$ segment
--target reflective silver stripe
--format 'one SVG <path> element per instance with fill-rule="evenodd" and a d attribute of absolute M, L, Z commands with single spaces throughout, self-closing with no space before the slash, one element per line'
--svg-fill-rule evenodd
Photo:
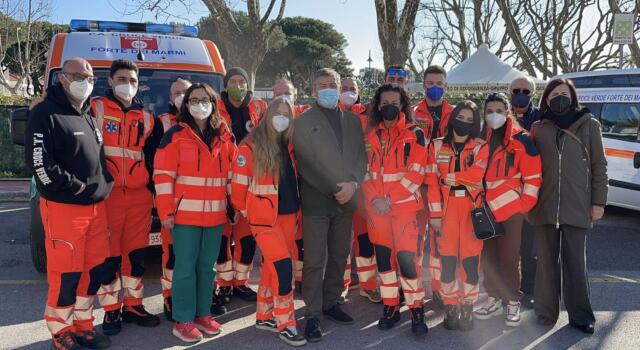
<path fill-rule="evenodd" d="M 93 312 L 93 304 L 95 297 L 88 297 L 76 296 L 76 303 L 74 309 L 74 314 L 75 320 L 92 320 Z"/>
<path fill-rule="evenodd" d="M 122 283 L 125 297 L 132 297 L 137 299 L 139 298 L 143 298 L 144 294 L 144 288 L 142 284 L 142 279 L 128 276 L 122 276 Z"/>
<path fill-rule="evenodd" d="M 441 212 L 442 210 L 442 204 L 439 202 L 435 203 L 431 202 L 429 202 L 429 206 L 430 212 Z"/>
<path fill-rule="evenodd" d="M 238 184 L 248 186 L 249 184 L 249 177 L 245 175 L 234 173 L 233 174 L 231 178 L 232 178 L 232 182 L 234 182 Z"/>
<path fill-rule="evenodd" d="M 174 184 L 172 183 L 156 183 L 155 185 L 156 195 L 163 195 L 170 194 L 174 193 Z"/>
<path fill-rule="evenodd" d="M 252 184 L 249 187 L 249 191 L 254 194 L 257 195 L 276 195 L 278 194 L 278 190 L 277 186 L 273 185 L 258 185 L 254 183 L 250 183 Z"/>
<path fill-rule="evenodd" d="M 163 127 L 163 129 L 165 133 L 172 127 L 170 118 L 169 114 L 162 114 L 159 119 L 161 120 Z"/>
<path fill-rule="evenodd" d="M 379 275 L 381 280 L 383 284 L 387 284 L 388 285 L 397 283 L 398 279 L 395 271 L 391 271 L 393 272 L 385 273 L 380 273 Z"/>
<path fill-rule="evenodd" d="M 226 200 L 201 200 L 187 199 L 183 199 L 179 205 L 178 211 L 203 212 L 219 212 L 226 211 Z"/>
<path fill-rule="evenodd" d="M 493 181 L 486 181 L 487 189 L 494 189 L 498 187 L 507 181 L 507 179 L 503 179 L 499 180 Z"/>
<path fill-rule="evenodd" d="M 413 201 L 415 201 L 421 197 L 419 196 L 410 195 L 410 196 L 404 199 L 397 201 L 396 204 L 401 204 Z"/>
<path fill-rule="evenodd" d="M 519 196 L 517 192 L 512 190 L 508 190 L 508 191 L 504 193 L 496 198 L 488 202 L 489 205 L 492 210 L 497 210 L 514 201 L 515 201 L 519 200 Z"/>
<path fill-rule="evenodd" d="M 417 191 L 420 186 L 421 185 L 416 184 L 412 182 L 406 178 L 402 178 L 400 181 L 400 184 L 404 187 L 410 192 L 413 193 Z"/>
<path fill-rule="evenodd" d="M 399 290 L 397 286 L 387 286 L 381 285 L 380 288 L 380 292 L 382 297 L 385 298 L 396 298 L 398 295 Z"/>
<path fill-rule="evenodd" d="M 109 146 L 104 146 L 105 157 L 106 156 L 123 157 L 132 159 L 137 160 L 142 160 L 142 152 L 138 151 L 134 151 L 129 149 L 117 147 Z"/>
<path fill-rule="evenodd" d="M 52 334 L 56 334 L 65 328 L 73 326 L 73 307 L 57 308 L 51 307 L 47 305 L 45 309 L 45 316 L 46 324 L 49 330 Z"/>
<path fill-rule="evenodd" d="M 536 198 L 538 198 L 539 188 L 540 187 L 530 184 L 525 184 L 523 188 L 523 194 Z"/>
<path fill-rule="evenodd" d="M 437 173 L 438 169 L 437 165 L 433 164 L 429 164 L 425 166 L 425 172 L 428 173 Z"/>
<path fill-rule="evenodd" d="M 104 115 L 104 106 L 103 102 L 99 99 L 95 99 L 95 107 L 96 113 L 97 125 L 100 129 L 100 131 L 102 131 Z"/>
<path fill-rule="evenodd" d="M 523 179 L 521 180 L 526 181 L 534 179 L 541 178 L 541 174 L 536 174 L 529 176 L 521 178 Z"/>
<path fill-rule="evenodd" d="M 455 183 L 455 178 L 456 180 L 455 173 L 449 173 L 446 175 L 446 179 L 453 183 Z"/>
<path fill-rule="evenodd" d="M 420 174 L 424 174 L 426 170 L 427 169 L 419 165 L 421 164 L 415 163 L 413 163 L 409 166 L 408 171 L 416 171 L 420 173 Z"/>
<path fill-rule="evenodd" d="M 402 172 L 398 172 L 400 173 L 387 174 L 383 174 L 383 182 L 388 182 L 399 181 L 403 178 L 405 174 Z"/>
<path fill-rule="evenodd" d="M 176 180 L 176 184 L 196 186 L 204 186 L 213 187 L 226 186 L 227 182 L 227 178 L 210 178 L 202 177 L 182 176 L 178 176 Z"/>
<path fill-rule="evenodd" d="M 370 173 L 372 172 L 367 172 L 365 175 L 364 181 L 376 180 L 378 176 L 378 173 L 376 172 Z"/>
<path fill-rule="evenodd" d="M 156 170 L 154 170 L 154 176 L 159 175 L 167 175 L 173 178 L 175 178 L 177 173 L 174 171 Z"/>
<path fill-rule="evenodd" d="M 149 135 L 152 130 L 151 125 L 153 117 L 151 113 L 145 110 L 143 111 L 144 123 L 144 132 L 145 138 L 149 136 Z"/>

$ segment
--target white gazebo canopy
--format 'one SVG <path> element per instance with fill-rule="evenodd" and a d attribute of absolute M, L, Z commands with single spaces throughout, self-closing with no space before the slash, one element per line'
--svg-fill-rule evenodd
<path fill-rule="evenodd" d="M 470 56 L 464 61 L 450 70 L 447 75 L 448 91 L 465 92 L 479 92 L 502 91 L 507 90 L 511 82 L 516 78 L 522 76 L 527 76 L 527 74 L 517 70 L 499 59 L 494 53 L 490 52 L 489 48 L 487 44 L 481 44 L 477 51 Z M 536 90 L 542 90 L 546 84 L 545 81 L 532 77 L 536 84 Z"/>

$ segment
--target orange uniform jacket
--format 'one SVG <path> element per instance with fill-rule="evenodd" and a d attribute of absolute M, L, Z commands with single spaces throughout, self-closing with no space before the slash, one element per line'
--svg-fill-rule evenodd
<path fill-rule="evenodd" d="M 239 147 L 237 156 L 232 168 L 231 195 L 231 202 L 233 207 L 241 212 L 243 216 L 247 218 L 249 224 L 253 227 L 274 227 L 278 214 L 278 195 L 279 177 L 270 175 L 264 175 L 259 178 L 254 177 L 254 165 L 252 144 L 248 142 L 243 142 Z M 294 159 L 292 144 L 290 142 L 289 147 L 290 158 Z"/>
<path fill-rule="evenodd" d="M 135 108 L 123 111 L 117 102 L 108 97 L 99 97 L 91 100 L 92 111 L 102 132 L 104 140 L 104 149 L 107 167 L 114 180 L 114 187 L 123 187 L 131 189 L 143 188 L 148 185 L 150 178 L 146 164 L 143 148 L 154 128 L 155 122 L 152 114 L 140 108 Z"/>
<path fill-rule="evenodd" d="M 368 161 L 368 166 L 362 186 L 366 202 L 367 210 L 371 210 L 371 202 L 378 197 L 389 197 L 391 204 L 391 214 L 409 211 L 418 211 L 424 207 L 419 188 L 424 181 L 426 162 L 425 138 L 421 129 L 414 125 L 405 121 L 405 115 L 401 113 L 399 119 L 388 131 L 383 123 L 371 130 L 365 137 Z"/>
<path fill-rule="evenodd" d="M 499 223 L 518 213 L 528 213 L 537 203 L 538 193 L 541 183 L 541 159 L 533 142 L 523 130 L 513 124 L 512 120 L 508 118 L 506 122 L 505 136 L 502 145 L 497 148 L 491 157 L 487 170 L 485 179 L 486 183 L 486 201 Z M 486 140 L 490 140 L 492 130 L 488 129 Z"/>
<path fill-rule="evenodd" d="M 305 105 L 294 105 L 294 117 L 299 117 L 302 113 L 311 108 L 311 105 L 307 104 L 303 104 Z"/>
<path fill-rule="evenodd" d="M 428 202 L 431 218 L 442 218 L 446 212 L 447 203 L 449 196 L 450 186 L 444 184 L 445 178 L 455 182 L 453 186 L 464 185 L 474 199 L 482 191 L 482 181 L 487 164 L 488 156 L 488 148 L 483 140 L 480 139 L 468 140 L 460 154 L 456 156 L 454 150 L 451 145 L 443 143 L 443 138 L 439 138 L 432 141 L 428 151 L 428 155 L 425 180 L 427 185 Z M 460 163 L 461 171 L 455 173 L 455 161 L 456 157 L 460 157 L 461 161 Z"/>
<path fill-rule="evenodd" d="M 442 114 L 437 135 L 433 129 L 434 125 L 433 117 L 429 111 L 425 100 L 424 99 L 415 106 L 414 105 L 413 118 L 414 123 L 424 131 L 426 139 L 429 140 L 439 137 L 443 137 L 453 109 L 452 105 L 445 100 L 442 103 Z"/>
<path fill-rule="evenodd" d="M 339 103 L 338 104 L 339 108 L 342 110 L 346 110 L 350 111 L 358 116 L 366 114 L 367 110 L 367 105 L 359 103 L 357 104 L 352 105 L 351 109 L 348 109 L 345 104 Z"/>
<path fill-rule="evenodd" d="M 158 120 L 161 124 L 165 133 L 172 127 L 177 124 L 177 117 L 175 114 L 168 112 L 169 113 L 165 113 L 158 116 Z"/>
<path fill-rule="evenodd" d="M 210 150 L 190 126 L 184 123 L 179 123 L 168 131 L 163 138 L 155 157 L 154 178 L 156 190 L 156 202 L 159 216 L 162 221 L 173 215 L 177 224 L 206 227 L 224 224 L 227 219 L 227 187 L 231 170 L 231 163 L 235 149 L 230 131 L 223 129 L 222 135 L 215 137 Z"/>
<path fill-rule="evenodd" d="M 252 124 L 247 130 L 249 131 L 258 124 L 263 114 L 266 110 L 268 106 L 266 102 L 258 97 L 253 97 L 251 101 L 248 106 L 249 110 L 249 116 Z M 219 98 L 217 102 L 217 108 L 220 114 L 224 119 L 226 121 L 227 125 L 231 126 L 231 117 L 229 113 L 226 108 L 225 104 L 222 98 Z"/>

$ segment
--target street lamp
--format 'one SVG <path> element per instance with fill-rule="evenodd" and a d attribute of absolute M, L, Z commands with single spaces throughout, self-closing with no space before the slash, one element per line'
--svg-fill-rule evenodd
<path fill-rule="evenodd" d="M 369 83 L 371 87 L 373 84 L 373 74 L 371 68 L 372 61 L 373 61 L 371 57 L 371 50 L 369 50 L 369 55 L 367 60 L 369 67 L 369 76 L 370 74 Z"/>

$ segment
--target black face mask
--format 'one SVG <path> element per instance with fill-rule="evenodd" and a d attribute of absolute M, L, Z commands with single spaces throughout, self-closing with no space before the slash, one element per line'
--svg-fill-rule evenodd
<path fill-rule="evenodd" d="M 523 93 L 516 93 L 512 95 L 511 103 L 515 107 L 523 108 L 528 107 L 528 106 L 531 100 L 531 96 L 528 95 Z"/>
<path fill-rule="evenodd" d="M 394 105 L 386 105 L 380 108 L 380 113 L 385 121 L 392 121 L 398 118 L 400 111 L 398 107 Z"/>
<path fill-rule="evenodd" d="M 569 112 L 572 105 L 572 100 L 568 97 L 561 95 L 559 95 L 550 100 L 549 105 L 550 110 L 557 116 L 563 116 Z"/>
<path fill-rule="evenodd" d="M 458 136 L 468 136 L 471 131 L 474 125 L 471 123 L 464 122 L 456 118 L 457 119 L 453 119 L 453 128 L 455 132 Z"/>

